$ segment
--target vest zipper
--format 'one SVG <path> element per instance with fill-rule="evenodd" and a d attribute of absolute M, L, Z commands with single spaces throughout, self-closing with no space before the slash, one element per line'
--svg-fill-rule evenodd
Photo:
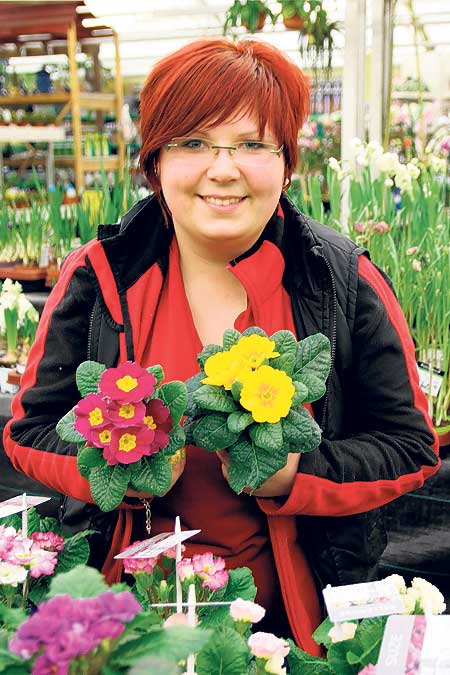
<path fill-rule="evenodd" d="M 88 332 L 87 345 L 87 360 L 91 360 L 91 344 L 92 340 L 93 322 L 94 317 L 95 303 L 90 313 L 89 324 Z"/>
<path fill-rule="evenodd" d="M 320 426 L 323 432 L 325 426 L 325 422 L 328 408 L 329 392 L 329 384 L 331 379 L 331 375 L 333 370 L 336 351 L 337 323 L 337 293 L 336 284 L 333 271 L 330 263 L 326 256 L 322 255 L 321 256 L 325 264 L 330 278 L 332 290 L 332 305 L 331 320 L 332 324 L 331 335 L 331 363 L 330 374 L 327 381 L 326 390 L 324 401 Z"/>

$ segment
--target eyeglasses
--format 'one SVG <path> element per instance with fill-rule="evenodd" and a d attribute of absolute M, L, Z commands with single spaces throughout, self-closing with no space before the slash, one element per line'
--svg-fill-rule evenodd
<path fill-rule="evenodd" d="M 182 138 L 174 138 L 165 146 L 172 154 L 187 163 L 196 164 L 202 164 L 213 158 L 217 157 L 220 149 L 228 150 L 230 155 L 236 163 L 246 166 L 262 166 L 271 160 L 274 155 L 280 157 L 285 145 L 278 147 L 274 144 L 251 140 L 244 141 L 231 145 L 223 146 L 198 138 L 184 137 Z"/>

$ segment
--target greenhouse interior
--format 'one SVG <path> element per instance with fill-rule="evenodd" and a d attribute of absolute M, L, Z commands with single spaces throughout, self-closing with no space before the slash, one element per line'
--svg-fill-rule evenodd
<path fill-rule="evenodd" d="M 450 675 L 450 502 L 446 479 L 450 467 L 450 0 L 0 0 L 0 674 L 53 675 Z"/>

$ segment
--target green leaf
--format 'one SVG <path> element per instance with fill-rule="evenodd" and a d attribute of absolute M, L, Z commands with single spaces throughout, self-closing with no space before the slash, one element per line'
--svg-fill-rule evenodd
<path fill-rule="evenodd" d="M 241 675 L 248 671 L 249 651 L 246 641 L 233 628 L 225 626 L 219 626 L 214 633 L 208 642 L 197 655 L 196 662 L 196 672 L 200 675 Z"/>
<path fill-rule="evenodd" d="M 283 436 L 281 422 L 273 423 L 263 422 L 265 423 L 254 423 L 249 429 L 249 433 L 250 437 L 254 443 L 259 448 L 272 451 L 280 450 L 283 446 Z"/>
<path fill-rule="evenodd" d="M 161 450 L 159 454 L 161 454 L 165 457 L 169 457 L 175 454 L 177 450 L 181 448 L 185 445 L 186 441 L 186 437 L 185 430 L 177 425 L 169 434 L 169 442 L 167 446 Z"/>
<path fill-rule="evenodd" d="M 282 330 L 277 332 L 269 338 L 275 342 L 276 351 L 280 353 L 280 356 L 270 360 L 270 365 L 277 369 L 285 371 L 290 377 L 293 373 L 296 361 L 297 347 L 297 342 L 295 337 L 291 331 L 286 330 Z"/>
<path fill-rule="evenodd" d="M 347 657 L 347 653 L 353 641 L 346 640 L 344 641 L 331 644 L 327 654 L 327 659 L 334 673 L 339 673 L 339 675 L 356 675 L 359 673 L 360 669 L 359 665 L 349 663 Z"/>
<path fill-rule="evenodd" d="M 329 631 L 333 628 L 335 624 L 327 616 L 318 627 L 315 631 L 312 636 L 315 642 L 319 645 L 324 645 L 327 650 L 330 646 L 332 644 L 332 640 L 329 636 Z"/>
<path fill-rule="evenodd" d="M 170 662 L 165 659 L 152 656 L 149 656 L 139 660 L 131 669 L 127 671 L 129 675 L 148 675 L 153 672 L 156 675 L 180 675 L 181 671 L 174 662 Z M 111 675 L 115 675 L 116 671 L 111 671 Z"/>
<path fill-rule="evenodd" d="M 157 495 L 162 495 L 166 493 L 170 486 L 172 478 L 172 467 L 165 456 L 160 453 L 158 453 L 150 457 L 144 457 L 138 462 L 132 466 L 131 473 L 131 487 L 137 491 Z"/>
<path fill-rule="evenodd" d="M 255 334 L 259 335 L 263 337 L 267 337 L 267 335 L 264 331 L 264 330 L 257 326 L 252 326 L 254 327 L 250 327 L 243 331 L 242 335 L 245 336 Z"/>
<path fill-rule="evenodd" d="M 214 344 L 209 344 L 205 346 L 197 357 L 197 361 L 201 369 L 204 370 L 204 366 L 207 359 L 217 353 L 223 351 L 223 348 L 221 346 Z"/>
<path fill-rule="evenodd" d="M 328 378 L 331 365 L 331 359 L 330 340 L 324 335 L 319 333 L 309 336 L 298 343 L 297 355 L 296 360 L 295 373 L 310 374 L 314 375 L 324 381 Z"/>
<path fill-rule="evenodd" d="M 102 374 L 106 369 L 105 365 L 94 361 L 83 361 L 78 367 L 76 371 L 76 383 L 82 397 L 86 396 L 90 393 L 96 393 L 98 390 L 98 384 Z"/>
<path fill-rule="evenodd" d="M 174 426 L 178 424 L 185 413 L 188 400 L 187 389 L 185 383 L 180 381 L 172 381 L 162 385 L 159 390 L 159 396 L 170 409 L 170 412 Z"/>
<path fill-rule="evenodd" d="M 69 571 L 79 565 L 87 564 L 90 553 L 90 547 L 88 541 L 84 538 L 80 538 L 76 539 L 68 538 L 65 542 L 64 548 L 58 554 L 58 561 L 55 573 L 64 573 Z"/>
<path fill-rule="evenodd" d="M 235 345 L 241 337 L 241 333 L 234 328 L 232 329 L 226 329 L 223 336 L 223 349 L 227 351 L 231 349 L 231 347 Z"/>
<path fill-rule="evenodd" d="M 243 386 L 241 382 L 237 381 L 236 381 L 232 383 L 231 388 L 231 393 L 235 401 L 238 402 L 240 401 L 240 397 Z"/>
<path fill-rule="evenodd" d="M 19 656 L 5 649 L 0 649 L 0 673 L 7 675 L 24 675 L 31 672 L 32 665 L 30 661 L 25 661 Z"/>
<path fill-rule="evenodd" d="M 146 368 L 147 372 L 153 374 L 156 379 L 156 383 L 158 387 L 163 380 L 164 378 L 164 372 L 162 367 L 160 364 L 156 364 Z"/>
<path fill-rule="evenodd" d="M 188 396 L 188 401 L 185 413 L 186 417 L 194 418 L 198 414 L 200 410 L 199 406 L 194 402 L 193 397 L 194 392 L 202 385 L 201 381 L 205 376 L 204 372 L 200 372 L 188 379 L 185 384 L 186 384 Z"/>
<path fill-rule="evenodd" d="M 127 488 L 131 474 L 131 467 L 119 464 L 112 466 L 105 465 L 92 468 L 89 475 L 89 480 L 92 497 L 102 511 L 110 511 L 117 507 L 122 500 Z"/>
<path fill-rule="evenodd" d="M 228 428 L 232 433 L 236 434 L 240 434 L 244 430 L 251 424 L 253 423 L 253 418 L 251 413 L 237 411 L 230 414 L 227 419 L 227 424 Z"/>
<path fill-rule="evenodd" d="M 335 673 L 323 658 L 311 656 L 296 646 L 294 642 L 289 639 L 290 652 L 287 657 L 290 673 L 292 675 L 335 675 Z"/>
<path fill-rule="evenodd" d="M 176 663 L 182 659 L 186 659 L 189 654 L 198 652 L 208 641 L 211 635 L 210 631 L 197 628 L 191 628 L 184 626 L 175 626 L 168 628 L 151 627 L 148 633 L 119 646 L 113 653 L 110 659 L 110 666 L 125 666 L 135 664 L 140 658 L 148 656 L 162 657 L 168 661 Z"/>
<path fill-rule="evenodd" d="M 68 572 L 59 574 L 53 577 L 50 584 L 49 597 L 66 594 L 74 598 L 90 597 L 94 597 L 110 589 L 109 588 L 101 572 L 91 567 L 83 565 L 79 565 Z"/>
<path fill-rule="evenodd" d="M 27 528 L 28 534 L 35 532 L 40 532 L 40 525 L 41 519 L 39 514 L 36 509 L 37 508 L 31 507 L 33 508 L 28 509 L 27 520 Z"/>
<path fill-rule="evenodd" d="M 9 629 L 14 630 L 18 628 L 26 619 L 27 615 L 23 609 L 19 608 L 9 608 L 3 604 L 4 600 L 0 605 L 0 623 L 7 625 Z"/>
<path fill-rule="evenodd" d="M 281 420 L 284 440 L 294 446 L 296 452 L 308 452 L 314 450 L 320 445 L 321 439 L 321 430 L 317 423 L 304 406 L 297 409 L 291 409 L 287 416 Z"/>
<path fill-rule="evenodd" d="M 361 647 L 361 654 L 360 658 L 361 668 L 369 664 L 376 664 L 378 660 L 380 650 L 387 618 L 388 617 L 377 617 L 361 620 L 355 635 L 355 640 L 357 640 Z"/>
<path fill-rule="evenodd" d="M 230 602 L 238 598 L 252 601 L 255 599 L 257 590 L 254 581 L 253 575 L 250 569 L 246 567 L 242 567 L 229 570 L 229 580 L 225 587 L 213 592 L 210 597 L 210 602 Z M 199 608 L 199 617 L 201 618 L 202 626 L 211 627 L 228 624 L 232 627 L 233 621 L 228 606 L 220 606 L 218 607 L 209 607 Z"/>
<path fill-rule="evenodd" d="M 295 392 L 292 401 L 292 406 L 298 406 L 306 401 L 308 397 L 308 388 L 303 382 L 293 381 L 294 386 L 296 391 Z"/>
<path fill-rule="evenodd" d="M 193 437 L 196 445 L 208 451 L 215 451 L 227 448 L 237 440 L 238 434 L 231 432 L 228 427 L 227 422 L 227 415 L 220 413 L 212 413 L 201 418 L 193 427 Z"/>
<path fill-rule="evenodd" d="M 82 449 L 78 452 L 77 463 L 78 469 L 80 473 L 83 477 L 88 478 L 90 473 L 91 469 L 95 467 L 100 466 L 105 463 L 102 452 L 99 448 L 93 447 L 87 447 Z"/>
<path fill-rule="evenodd" d="M 193 395 L 194 402 L 199 406 L 208 410 L 223 412 L 234 412 L 238 407 L 232 396 L 221 387 L 212 385 L 202 385 Z"/>
<path fill-rule="evenodd" d="M 255 489 L 259 488 L 265 481 L 280 469 L 285 466 L 287 459 L 287 447 L 275 452 L 265 450 L 256 446 L 248 439 L 244 437 L 240 439 L 228 448 L 230 458 L 229 473 L 229 483 L 233 490 L 239 495 L 246 486 Z"/>
<path fill-rule="evenodd" d="M 74 410 L 72 409 L 61 418 L 58 422 L 56 426 L 56 430 L 61 439 L 68 442 L 80 443 L 81 442 L 85 443 L 85 438 L 74 428 L 75 416 Z"/>
<path fill-rule="evenodd" d="M 312 374 L 295 373 L 294 375 L 300 382 L 302 384 L 307 387 L 308 393 L 302 402 L 312 402 L 320 399 L 326 392 L 326 382 L 318 377 Z"/>

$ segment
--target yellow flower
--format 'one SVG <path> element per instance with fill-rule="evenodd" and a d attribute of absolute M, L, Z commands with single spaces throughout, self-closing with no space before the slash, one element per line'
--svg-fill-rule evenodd
<path fill-rule="evenodd" d="M 244 363 L 240 355 L 235 353 L 231 351 L 218 352 L 207 359 L 204 366 L 205 374 L 208 376 L 200 381 L 204 384 L 223 386 L 226 390 L 230 390 L 232 385 L 235 381 L 240 381 L 251 372 L 250 367 Z"/>
<path fill-rule="evenodd" d="M 266 422 L 275 423 L 288 414 L 290 410 L 295 389 L 291 379 L 285 372 L 263 365 L 245 378 L 240 397 L 240 404 L 252 413 L 253 419 L 257 422 Z"/>
<path fill-rule="evenodd" d="M 278 352 L 274 351 L 275 347 L 275 342 L 270 340 L 266 337 L 256 334 L 251 334 L 251 335 L 241 337 L 237 343 L 231 348 L 230 352 L 239 355 L 244 362 L 253 369 L 260 367 L 264 361 L 270 358 L 274 358 L 279 356 Z"/>

